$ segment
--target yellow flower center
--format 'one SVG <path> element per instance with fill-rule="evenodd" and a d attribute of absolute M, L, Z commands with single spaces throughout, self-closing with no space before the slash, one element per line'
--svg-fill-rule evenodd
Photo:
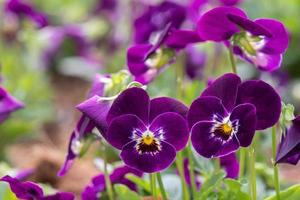
<path fill-rule="evenodd" d="M 220 128 L 221 128 L 222 132 L 226 135 L 231 135 L 233 128 L 227 123 L 223 123 L 225 124 L 222 124 Z"/>
<path fill-rule="evenodd" d="M 147 145 L 151 145 L 154 141 L 154 136 L 152 135 L 147 135 L 149 134 L 142 136 L 142 142 Z"/>

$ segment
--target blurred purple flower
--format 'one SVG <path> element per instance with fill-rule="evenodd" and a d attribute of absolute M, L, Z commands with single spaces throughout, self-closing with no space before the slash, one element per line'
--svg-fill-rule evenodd
<path fill-rule="evenodd" d="M 172 164 L 176 156 L 176 152 L 182 149 L 186 146 L 189 137 L 187 124 L 185 119 L 187 111 L 187 107 L 180 102 L 172 98 L 164 97 L 150 99 L 146 91 L 140 88 L 134 87 L 124 90 L 114 101 L 108 113 L 107 118 L 109 125 L 107 133 L 107 141 L 114 147 L 122 151 L 120 155 L 125 164 L 140 171 L 150 173 L 160 171 L 165 169 Z"/>
<path fill-rule="evenodd" d="M 203 72 L 206 62 L 206 54 L 202 51 L 198 50 L 197 47 L 193 46 L 189 46 L 191 47 L 187 47 L 186 52 L 185 71 L 189 78 L 194 79 L 201 79 L 203 76 Z"/>
<path fill-rule="evenodd" d="M 76 127 L 73 131 L 70 137 L 68 148 L 68 153 L 64 164 L 58 173 L 59 176 L 63 176 L 70 168 L 72 164 L 74 159 L 80 154 L 86 138 L 90 137 L 92 131 L 95 127 L 99 129 L 101 134 L 105 134 L 106 130 L 107 130 L 107 126 L 105 118 L 109 108 L 108 102 L 104 101 L 97 101 L 97 110 L 96 112 L 98 123 L 95 124 L 90 118 L 83 114 L 77 123 Z M 88 100 L 97 98 L 99 94 L 99 96 L 104 96 L 104 89 L 107 77 L 97 74 L 91 89 L 88 96 Z"/>
<path fill-rule="evenodd" d="M 24 105 L 23 103 L 19 101 L 8 93 L 3 87 L 0 87 L 0 123 L 7 119 L 9 117 L 11 113 L 24 107 Z"/>
<path fill-rule="evenodd" d="M 205 13 L 198 22 L 198 32 L 201 38 L 205 40 L 210 40 L 218 42 L 225 42 L 233 46 L 233 51 L 242 58 L 258 67 L 260 70 L 272 71 L 280 67 L 283 53 L 284 53 L 288 46 L 288 35 L 287 31 L 282 23 L 273 19 L 258 19 L 253 21 L 249 19 L 243 11 L 234 7 L 217 7 Z"/>
<path fill-rule="evenodd" d="M 245 147 L 249 146 L 256 130 L 262 130 L 273 126 L 279 119 L 281 111 L 281 101 L 280 97 L 272 87 L 266 83 L 262 81 L 253 80 L 241 82 L 241 78 L 234 74 L 225 74 L 217 79 L 203 91 L 200 97 L 193 102 L 188 113 L 188 120 L 191 131 L 191 138 L 192 144 L 196 151 L 201 155 L 208 158 L 224 156 L 236 151 L 240 146 Z"/>
<path fill-rule="evenodd" d="M 72 200 L 75 198 L 73 194 L 65 192 L 59 192 L 55 194 L 51 195 L 45 195 L 41 187 L 38 185 L 32 182 L 26 181 L 27 182 L 22 182 L 17 179 L 13 178 L 9 176 L 5 176 L 0 179 L 0 181 L 8 182 L 12 191 L 16 196 L 17 198 L 27 200 Z"/>
<path fill-rule="evenodd" d="M 135 191 L 137 190 L 136 185 L 131 181 L 125 177 L 128 174 L 133 174 L 140 177 L 144 174 L 143 173 L 132 168 L 126 166 L 122 166 L 117 168 L 109 175 L 111 183 L 114 184 L 123 184 L 125 185 L 132 190 Z M 102 192 L 106 191 L 105 176 L 104 174 L 99 174 L 101 175 L 98 175 L 92 179 L 92 183 L 85 188 L 81 195 L 83 200 L 96 200 L 100 198 Z"/>
<path fill-rule="evenodd" d="M 70 56 L 78 56 L 82 57 L 91 62 L 96 62 L 97 60 L 92 54 L 91 49 L 92 45 L 88 40 L 83 30 L 80 26 L 76 25 L 65 25 L 58 27 L 48 27 L 43 30 L 45 34 L 48 38 L 49 44 L 42 53 L 42 57 L 43 61 L 47 67 L 51 67 L 56 65 L 58 60 L 63 57 Z"/>
<path fill-rule="evenodd" d="M 143 84 L 146 84 L 150 82 L 158 75 L 164 70 L 164 68 L 173 62 L 176 56 L 176 52 L 184 48 L 189 44 L 203 41 L 198 37 L 198 35 L 195 31 L 187 30 L 178 30 L 172 29 L 171 24 L 168 24 L 163 31 L 159 34 L 159 38 L 157 40 L 154 44 L 147 44 L 135 45 L 129 48 L 127 52 L 127 63 L 129 71 L 135 76 L 135 80 Z"/>
<path fill-rule="evenodd" d="M 186 17 L 186 8 L 178 4 L 168 1 L 164 1 L 160 4 L 155 6 L 149 6 L 147 10 L 139 17 L 134 21 L 134 39 L 135 43 L 140 44 L 147 44 L 153 35 L 154 34 L 161 31 L 170 23 L 172 28 L 178 29 L 184 21 Z"/>
<path fill-rule="evenodd" d="M 276 158 L 276 164 L 279 163 L 287 163 L 295 165 L 297 164 L 300 158 L 300 116 L 297 116 L 292 122 L 292 124 L 290 128 L 286 129 L 286 130 L 284 135 L 282 135 L 282 139 L 279 145 L 279 146 Z"/>
<path fill-rule="evenodd" d="M 189 161 L 186 157 L 183 161 L 184 171 L 184 176 L 186 184 L 190 187 L 192 186 L 192 184 L 190 174 Z M 201 182 L 199 178 L 198 180 L 199 175 L 200 175 L 198 171 L 194 171 L 196 184 L 197 190 L 200 190 L 201 186 Z M 178 171 L 177 174 L 179 174 Z"/>
<path fill-rule="evenodd" d="M 225 170 L 227 174 L 226 177 L 229 178 L 235 179 L 238 178 L 239 172 L 239 163 L 236 157 L 236 154 L 234 153 L 232 153 L 225 156 L 221 157 L 220 158 L 220 164 Z"/>
<path fill-rule="evenodd" d="M 23 0 L 8 0 L 5 2 L 4 9 L 5 7 L 5 12 L 13 13 L 19 17 L 19 18 L 23 17 L 27 17 L 31 19 L 39 28 L 42 28 L 48 25 L 48 21 L 45 14 L 42 13 L 38 11 L 31 5 L 22 1 Z"/>

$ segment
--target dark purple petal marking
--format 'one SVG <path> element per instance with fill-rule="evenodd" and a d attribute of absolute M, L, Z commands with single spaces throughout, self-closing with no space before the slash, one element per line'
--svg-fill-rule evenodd
<path fill-rule="evenodd" d="M 152 99 L 151 98 L 150 105 L 150 113 L 149 122 L 152 122 L 154 118 L 155 118 L 159 115 L 166 112 L 173 112 L 178 114 L 185 118 L 186 118 L 188 110 L 187 106 L 185 105 L 181 102 L 173 98 L 165 97 L 160 97 Z"/>
<path fill-rule="evenodd" d="M 242 83 L 239 87 L 238 91 L 237 100 L 237 104 L 249 103 L 254 105 L 256 109 L 257 122 L 256 125 L 256 130 L 260 130 L 268 128 L 276 124 L 279 119 L 281 111 L 281 101 L 280 97 L 274 89 L 268 84 L 262 81 L 258 80 L 251 80 Z"/>
<path fill-rule="evenodd" d="M 215 80 L 210 86 L 205 89 L 201 95 L 201 97 L 209 96 L 213 96 L 218 98 L 222 100 L 222 103 L 229 113 L 233 108 L 235 104 L 238 88 L 241 83 L 241 79 L 236 75 L 231 73 L 228 73 Z"/>
<path fill-rule="evenodd" d="M 172 145 L 174 147 L 175 147 L 176 151 L 178 151 L 184 148 L 188 142 L 189 134 L 188 126 L 186 121 L 183 117 L 176 113 L 169 112 L 160 115 L 155 118 L 149 128 L 154 134 L 160 132 L 162 132 L 163 141 L 165 141 Z"/>
<path fill-rule="evenodd" d="M 147 130 L 147 128 L 144 124 L 137 116 L 130 114 L 125 114 L 127 115 L 122 115 L 118 117 L 114 118 L 110 124 L 107 134 L 107 140 L 110 144 L 116 148 L 121 150 L 124 145 L 125 145 L 134 139 L 136 134 L 141 137 L 143 133 Z"/>
<path fill-rule="evenodd" d="M 133 114 L 140 118 L 145 124 L 148 124 L 149 114 L 150 100 L 148 95 L 146 91 L 140 88 L 135 87 L 124 90 L 116 99 L 115 99 L 107 115 L 107 122 L 109 123 L 115 118 L 121 115 L 128 114 Z"/>
<path fill-rule="evenodd" d="M 205 40 L 220 41 L 228 40 L 231 36 L 240 31 L 239 27 L 234 23 L 232 22 L 227 18 L 228 14 L 234 14 L 234 15 L 246 18 L 247 17 L 245 13 L 241 10 L 237 8 L 233 7 L 229 7 L 223 6 L 225 7 L 219 7 L 212 9 L 204 14 L 200 19 L 198 22 L 197 27 L 198 32 L 200 37 Z"/>
<path fill-rule="evenodd" d="M 218 119 L 222 119 L 227 116 L 228 116 L 228 114 L 222 103 L 220 99 L 215 97 L 209 96 L 205 97 L 201 97 L 197 99 L 192 103 L 188 113 L 188 119 L 189 127 L 192 128 L 192 126 L 196 123 L 200 121 L 212 121 L 217 118 Z"/>
<path fill-rule="evenodd" d="M 241 146 L 246 147 L 250 145 L 252 141 L 253 137 L 255 133 L 256 123 L 256 109 L 254 105 L 247 103 L 243 104 L 241 104 L 236 107 L 235 107 L 230 116 L 230 121 L 237 121 L 238 123 L 238 128 L 235 136 Z"/>
<path fill-rule="evenodd" d="M 159 151 L 155 154 L 147 153 L 140 154 L 136 149 L 136 143 L 137 142 L 133 141 L 124 146 L 120 155 L 125 164 L 131 167 L 144 172 L 151 173 L 161 171 L 165 169 L 171 165 L 175 159 L 176 155 L 176 151 L 174 147 L 171 145 L 167 143 L 162 141 L 160 144 L 161 146 L 161 151 Z"/>

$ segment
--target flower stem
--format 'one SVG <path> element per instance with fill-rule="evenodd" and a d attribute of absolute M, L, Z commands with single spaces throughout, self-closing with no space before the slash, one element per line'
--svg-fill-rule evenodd
<path fill-rule="evenodd" d="M 197 189 L 195 177 L 195 173 L 194 162 L 192 153 L 192 149 L 191 142 L 189 141 L 187 149 L 188 154 L 189 168 L 189 173 L 191 181 L 192 189 L 192 191 L 193 199 L 197 199 Z"/>
<path fill-rule="evenodd" d="M 236 62 L 235 61 L 233 53 L 233 47 L 231 44 L 229 47 L 229 57 L 231 65 L 232 71 L 233 73 L 237 74 Z"/>
<path fill-rule="evenodd" d="M 158 182 L 162 196 L 162 198 L 163 200 L 167 200 L 167 195 L 165 190 L 164 187 L 161 176 L 161 175 L 159 172 L 156 174 Z"/>
<path fill-rule="evenodd" d="M 278 172 L 278 168 L 276 164 L 275 165 L 276 155 L 276 126 L 275 124 L 272 128 L 272 155 L 273 159 L 272 161 L 274 173 L 274 183 L 276 194 L 276 199 L 279 200 L 280 200 L 280 188 Z"/>
<path fill-rule="evenodd" d="M 189 195 L 185 179 L 184 174 L 183 161 L 183 157 L 182 153 L 184 152 L 181 151 L 177 153 L 176 163 L 178 171 L 180 176 L 182 187 L 183 194 L 183 198 L 181 199 L 186 200 L 190 199 L 189 198 Z"/>
<path fill-rule="evenodd" d="M 252 144 L 249 148 L 249 153 L 250 169 L 250 182 L 251 192 L 252 200 L 256 200 L 257 196 L 256 191 L 256 177 L 255 160 L 255 155 L 254 144 L 254 140 Z"/>
<path fill-rule="evenodd" d="M 246 157 L 246 150 L 245 148 L 241 148 L 240 150 L 239 161 L 240 168 L 239 169 L 239 178 L 241 178 L 244 174 L 245 167 Z"/>
<path fill-rule="evenodd" d="M 103 142 L 102 144 L 104 149 L 105 154 L 104 152 L 104 168 L 105 184 L 106 186 L 109 199 L 110 200 L 114 200 L 113 190 L 110 178 L 108 173 L 107 166 L 106 148 L 106 146 Z"/>
<path fill-rule="evenodd" d="M 152 195 L 154 200 L 157 200 L 157 196 L 156 185 L 156 179 L 155 174 L 151 173 L 150 175 L 150 179 L 151 189 Z"/>

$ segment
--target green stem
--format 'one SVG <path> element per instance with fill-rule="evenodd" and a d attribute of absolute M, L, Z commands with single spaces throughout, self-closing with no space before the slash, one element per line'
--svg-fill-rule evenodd
<path fill-rule="evenodd" d="M 192 191 L 193 199 L 197 199 L 197 188 L 195 178 L 195 173 L 194 162 L 192 153 L 192 149 L 191 142 L 189 141 L 187 149 L 188 154 L 189 168 L 189 173 L 191 181 L 192 189 Z"/>
<path fill-rule="evenodd" d="M 275 124 L 272 128 L 272 155 L 273 159 L 272 161 L 274 173 L 274 183 L 276 194 L 276 199 L 279 200 L 280 200 L 280 188 L 278 172 L 278 168 L 276 164 L 275 165 L 276 155 L 276 126 Z"/>
<path fill-rule="evenodd" d="M 150 179 L 151 189 L 152 195 L 154 200 L 157 200 L 157 196 L 156 185 L 156 179 L 155 174 L 151 173 L 150 175 Z"/>
<path fill-rule="evenodd" d="M 108 173 L 107 166 L 106 148 L 106 145 L 104 144 L 102 144 L 104 149 L 104 168 L 105 184 L 107 189 L 109 200 L 114 200 L 113 190 L 110 178 Z"/>
<path fill-rule="evenodd" d="M 167 200 L 168 199 L 167 196 L 166 191 L 165 191 L 161 176 L 161 175 L 159 172 L 156 174 L 158 182 L 162 196 L 162 198 L 163 200 Z"/>
<path fill-rule="evenodd" d="M 182 153 L 184 152 L 181 151 L 177 153 L 176 163 L 178 171 L 180 176 L 182 187 L 183 194 L 183 198 L 181 199 L 186 200 L 190 199 L 189 198 L 189 195 L 186 183 L 184 174 L 183 161 L 183 157 Z"/>
<path fill-rule="evenodd" d="M 233 51 L 233 47 L 234 46 L 230 45 L 229 50 L 229 57 L 231 65 L 232 71 L 233 73 L 237 74 L 237 70 L 235 61 Z"/>
<path fill-rule="evenodd" d="M 240 179 L 244 174 L 245 167 L 246 155 L 246 150 L 245 148 L 241 148 L 240 150 L 239 163 L 240 164 L 239 177 Z"/>
<path fill-rule="evenodd" d="M 256 192 L 256 177 L 255 160 L 255 155 L 254 144 L 254 140 L 252 144 L 249 148 L 249 153 L 250 169 L 250 180 L 251 192 L 252 200 L 256 200 L 257 195 Z"/>

